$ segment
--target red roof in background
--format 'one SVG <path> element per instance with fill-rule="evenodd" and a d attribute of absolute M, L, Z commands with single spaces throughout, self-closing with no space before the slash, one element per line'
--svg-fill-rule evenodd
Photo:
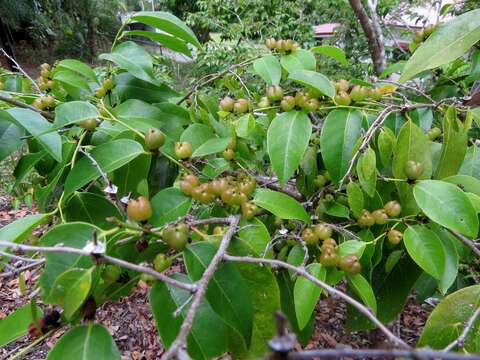
<path fill-rule="evenodd" d="M 319 25 L 313 26 L 313 29 L 315 33 L 315 36 L 332 36 L 334 32 L 335 28 L 339 27 L 342 24 L 338 23 L 326 23 Z"/>

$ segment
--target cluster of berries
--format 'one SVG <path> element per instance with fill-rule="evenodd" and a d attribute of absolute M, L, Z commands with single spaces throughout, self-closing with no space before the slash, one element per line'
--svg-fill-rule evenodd
<path fill-rule="evenodd" d="M 52 78 L 52 74 L 51 67 L 48 63 L 44 63 L 40 65 L 40 77 L 36 78 L 36 82 L 41 90 L 44 91 L 48 91 L 54 89 L 56 85 L 55 81 Z"/>
<path fill-rule="evenodd" d="M 283 53 L 290 53 L 300 48 L 300 45 L 296 42 L 291 39 L 281 39 L 277 40 L 273 38 L 270 38 L 265 41 L 265 45 L 268 49 L 278 51 L 276 52 Z"/>

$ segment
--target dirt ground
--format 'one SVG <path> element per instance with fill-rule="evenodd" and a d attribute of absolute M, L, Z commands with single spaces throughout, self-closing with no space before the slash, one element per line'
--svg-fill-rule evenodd
<path fill-rule="evenodd" d="M 132 294 L 118 301 L 107 303 L 97 310 L 96 321 L 104 325 L 110 330 L 121 353 L 122 359 L 145 360 L 158 359 L 163 352 L 163 348 L 157 333 L 154 320 L 148 302 L 149 286 L 141 283 Z M 334 348 L 338 346 L 350 346 L 354 348 L 367 348 L 371 347 L 380 348 L 386 346 L 383 336 L 376 331 L 346 334 L 344 331 L 346 318 L 346 307 L 344 303 L 332 298 L 325 298 L 317 305 L 316 318 L 316 327 L 311 341 L 306 348 L 310 349 L 321 348 Z M 415 303 L 411 297 L 401 317 L 392 325 L 392 330 L 410 344 L 414 345 L 420 335 L 427 317 L 432 309 L 429 305 Z M 28 295 L 33 291 L 32 287 L 39 273 L 28 271 L 24 273 L 28 290 L 26 294 L 21 294 L 19 289 L 18 278 L 12 277 L 0 280 L 0 319 L 5 317 L 19 307 L 29 302 Z M 20 359 L 45 359 L 49 351 L 55 343 L 68 328 L 64 327 L 60 329 Z M 0 196 L 0 227 L 34 211 L 27 208 L 16 210 L 11 209 L 8 198 Z M 29 345 L 32 340 L 26 336 L 0 349 L 0 360 L 7 359 Z"/>

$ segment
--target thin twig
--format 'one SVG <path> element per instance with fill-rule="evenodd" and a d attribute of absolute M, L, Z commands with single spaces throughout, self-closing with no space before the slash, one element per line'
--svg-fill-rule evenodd
<path fill-rule="evenodd" d="M 54 117 L 50 112 L 44 111 L 22 102 L 15 100 L 12 98 L 1 95 L 0 96 L 0 101 L 2 101 L 13 105 L 22 108 L 28 109 L 36 112 L 39 113 L 46 118 L 50 120 L 54 120 Z"/>
<path fill-rule="evenodd" d="M 2 256 L 10 258 L 15 260 L 19 260 L 25 262 L 37 262 L 39 259 L 24 257 L 12 254 L 2 251 L 0 251 L 0 256 Z"/>
<path fill-rule="evenodd" d="M 207 290 L 208 285 L 218 266 L 224 257 L 230 242 L 237 229 L 238 224 L 240 220 L 240 216 L 235 216 L 229 217 L 229 229 L 224 235 L 217 251 L 203 274 L 201 279 L 197 282 L 197 290 L 193 297 L 191 305 L 186 315 L 179 332 L 175 340 L 161 359 L 164 360 L 170 359 L 178 355 L 180 352 L 185 350 L 187 337 L 193 325 L 194 320 L 202 301 Z"/>
<path fill-rule="evenodd" d="M 173 279 L 148 267 L 131 263 L 121 259 L 76 248 L 59 246 L 49 247 L 39 246 L 35 246 L 13 243 L 4 241 L 0 241 L 0 247 L 6 247 L 14 250 L 29 251 L 36 251 L 44 253 L 67 253 L 82 256 L 91 256 L 99 260 L 126 268 L 138 272 L 147 274 L 159 280 L 188 291 L 193 292 L 196 290 L 197 286 L 194 284 L 187 284 Z"/>
<path fill-rule="evenodd" d="M 333 296 L 341 298 L 354 307 L 376 325 L 386 336 L 391 343 L 396 346 L 410 350 L 410 346 L 394 334 L 366 307 L 362 304 L 341 291 L 340 291 L 311 275 L 305 270 L 282 261 L 271 259 L 257 258 L 245 256 L 231 256 L 227 254 L 223 256 L 225 260 L 235 262 L 240 262 L 261 264 L 265 264 L 274 267 L 278 267 L 285 268 L 294 272 L 312 282 L 326 291 Z"/>
<path fill-rule="evenodd" d="M 23 70 L 16 60 L 12 57 L 2 48 L 0 48 L 0 50 L 4 55 L 6 57 L 15 64 L 15 68 L 23 74 L 34 86 L 38 93 L 42 95 L 42 96 L 45 95 L 39 87 L 37 83 Z"/>
<path fill-rule="evenodd" d="M 14 276 L 25 271 L 43 264 L 45 261 L 43 258 L 42 260 L 38 260 L 40 261 L 30 263 L 24 266 L 19 268 L 15 268 L 10 271 L 4 273 L 0 273 L 0 278 L 4 278 L 12 276 Z"/>
<path fill-rule="evenodd" d="M 459 337 L 453 341 L 446 347 L 444 348 L 443 352 L 448 352 L 452 350 L 456 347 L 464 348 L 465 344 L 465 341 L 469 333 L 472 329 L 476 321 L 480 316 L 480 305 L 474 312 L 466 324 L 464 329 Z"/>

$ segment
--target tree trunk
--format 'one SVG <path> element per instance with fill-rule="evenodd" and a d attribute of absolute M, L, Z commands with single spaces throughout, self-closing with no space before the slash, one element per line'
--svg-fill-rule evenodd
<path fill-rule="evenodd" d="M 384 46 L 383 41 L 380 41 L 379 37 L 376 32 L 375 28 L 372 21 L 369 17 L 367 13 L 360 0 L 349 0 L 351 6 L 355 14 L 359 21 L 368 41 L 368 46 L 369 50 L 372 60 L 374 71 L 377 75 L 381 74 L 385 68 L 386 64 L 386 60 Z M 379 29 L 379 23 L 378 25 L 377 32 Z"/>

